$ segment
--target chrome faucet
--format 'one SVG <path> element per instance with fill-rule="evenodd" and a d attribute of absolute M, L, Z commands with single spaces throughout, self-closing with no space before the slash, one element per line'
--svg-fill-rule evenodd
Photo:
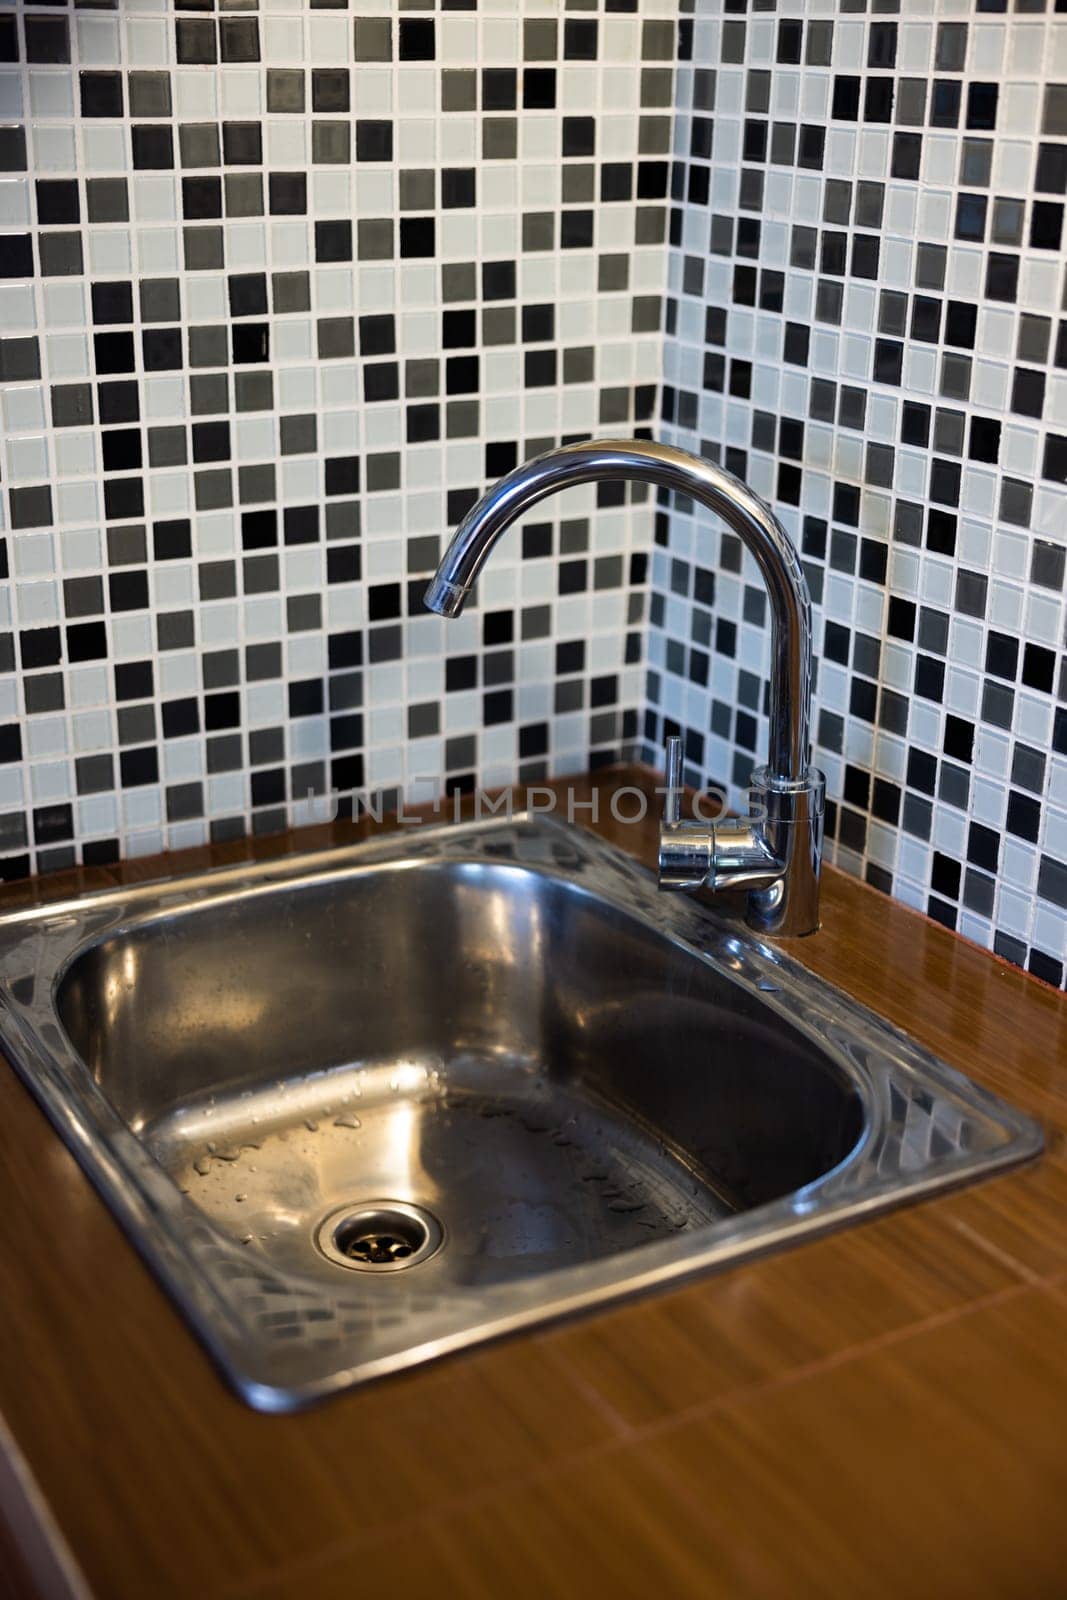
<path fill-rule="evenodd" d="M 823 775 L 810 765 L 810 728 L 812 630 L 809 592 L 795 548 L 773 512 L 742 481 L 702 458 L 667 445 L 633 440 L 592 440 L 551 450 L 505 475 L 461 521 L 425 595 L 425 606 L 444 617 L 458 616 L 495 543 L 511 523 L 549 494 L 587 482 L 627 479 L 651 483 L 694 499 L 718 515 L 742 540 L 754 557 L 769 594 L 772 620 L 769 761 L 751 775 L 749 816 L 706 822 L 681 820 L 682 752 L 679 738 L 667 740 L 667 795 L 659 847 L 659 887 L 678 891 L 747 889 L 747 921 L 769 935 L 803 935 L 817 931 L 825 784 Z"/>

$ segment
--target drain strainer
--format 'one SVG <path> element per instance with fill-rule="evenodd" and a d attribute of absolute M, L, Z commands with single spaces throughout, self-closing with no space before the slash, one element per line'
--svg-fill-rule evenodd
<path fill-rule="evenodd" d="M 443 1240 L 443 1231 L 437 1219 L 422 1208 L 406 1202 L 383 1200 L 344 1207 L 329 1214 L 319 1226 L 316 1236 L 318 1247 L 328 1259 L 341 1266 L 363 1271 L 388 1272 L 408 1268 L 425 1260 L 437 1251 Z"/>

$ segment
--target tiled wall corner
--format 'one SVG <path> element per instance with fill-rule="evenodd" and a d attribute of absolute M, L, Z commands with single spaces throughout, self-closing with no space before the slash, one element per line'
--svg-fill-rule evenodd
<path fill-rule="evenodd" d="M 736 544 L 686 507 L 606 486 L 554 501 L 512 534 L 483 577 L 477 604 L 451 625 L 422 613 L 420 595 L 448 529 L 491 478 L 540 447 L 588 434 L 654 430 L 726 463 L 775 504 L 801 549 L 817 606 L 816 756 L 830 780 L 829 858 L 1059 984 L 1067 954 L 1067 307 L 1063 231 L 1067 158 L 1067 0 L 763 0 L 669 5 L 660 0 L 312 4 L 307 0 L 193 0 L 176 8 L 106 3 L 0 6 L 0 396 L 4 562 L 0 601 L 0 877 L 283 826 L 327 810 L 326 791 L 413 794 L 582 768 L 682 729 L 690 777 L 742 784 L 765 739 L 765 597 Z"/>
<path fill-rule="evenodd" d="M 669 6 L 613 1 L 603 13 L 540 3 L 411 5 L 189 0 L 172 10 L 138 0 L 0 8 L 0 390 L 4 532 L 0 628 L 0 877 L 285 826 L 328 809 L 305 799 L 329 790 L 414 793 L 578 768 L 615 756 L 637 735 L 650 502 L 637 493 L 577 491 L 514 534 L 481 582 L 479 604 L 451 625 L 422 612 L 421 594 L 449 528 L 490 480 L 524 456 L 568 437 L 651 426 L 659 377 L 676 24 Z"/>
<path fill-rule="evenodd" d="M 1067 10 L 1063 0 L 871 0 L 701 3 L 681 24 L 665 365 L 664 433 L 725 463 L 774 504 L 802 553 L 816 612 L 816 759 L 829 778 L 828 858 L 1060 986 L 1067 956 L 1067 612 L 1067 287 L 1063 236 L 1067 174 Z M 645 735 L 649 748 L 681 729 L 691 779 L 730 780 L 736 800 L 765 741 L 766 608 L 761 583 L 737 544 L 683 507 L 662 503 L 657 514 Z"/>

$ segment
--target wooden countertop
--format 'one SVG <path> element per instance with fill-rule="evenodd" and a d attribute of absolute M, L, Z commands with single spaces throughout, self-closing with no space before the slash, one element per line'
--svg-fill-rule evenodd
<path fill-rule="evenodd" d="M 1051 989 L 844 875 L 826 871 L 822 933 L 789 947 L 805 963 L 1043 1122 L 1049 1151 L 1033 1166 L 662 1295 L 494 1346 L 343 1396 L 301 1416 L 259 1416 L 233 1396 L 12 1071 L 0 1064 L 0 1268 L 4 1305 L 0 1372 L 0 1595 L 92 1593 L 101 1600 L 289 1600 L 502 1600 L 551 1597 L 763 1600 L 780 1596 L 1064 1597 L 1067 1588 L 1067 1003 Z M 338 825 L 12 887 L 0 905 L 348 840 L 363 830 Z M 606 818 L 598 831 L 652 860 L 654 827 L 619 827 Z M 619 768 L 597 777 L 604 813 L 612 787 L 654 778 Z"/>

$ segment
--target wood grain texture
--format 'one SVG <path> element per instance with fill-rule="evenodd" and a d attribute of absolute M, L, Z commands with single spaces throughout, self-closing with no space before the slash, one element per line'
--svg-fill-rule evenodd
<path fill-rule="evenodd" d="M 0 1274 L 5 1285 L 0 1410 L 99 1600 L 280 1596 L 385 1600 L 613 1597 L 999 1595 L 1044 1600 L 1067 1591 L 1067 1010 L 1062 995 L 834 871 L 826 874 L 823 933 L 789 948 L 807 964 L 1045 1122 L 1051 1154 L 1037 1165 L 649 1300 L 489 1348 L 359 1391 L 299 1417 L 260 1417 L 234 1399 L 13 1073 L 0 1067 Z M 6 904 L 348 841 L 367 829 L 342 825 L 13 887 Z M 601 775 L 602 833 L 651 860 L 655 828 L 614 825 L 605 813 L 613 785 L 655 780 L 632 770 Z M 41 1249 L 42 1216 L 64 1219 Z"/>

